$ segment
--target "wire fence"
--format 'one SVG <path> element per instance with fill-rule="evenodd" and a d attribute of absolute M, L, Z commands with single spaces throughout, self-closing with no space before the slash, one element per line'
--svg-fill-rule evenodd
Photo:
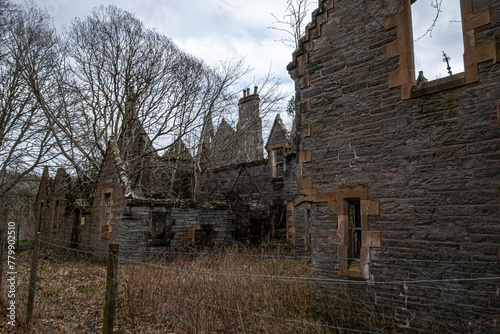
<path fill-rule="evenodd" d="M 139 259 L 125 252 L 111 258 L 119 265 L 115 281 L 118 289 L 113 299 L 116 305 L 116 312 L 108 315 L 114 318 L 113 330 L 117 333 L 390 333 L 415 328 L 429 332 L 470 332 L 495 333 L 499 332 L 500 279 L 497 262 L 489 262 L 458 260 L 416 259 L 410 260 L 401 258 L 370 260 L 370 269 L 374 274 L 371 280 L 356 280 L 339 277 L 339 265 L 346 262 L 335 257 L 303 256 L 235 246 L 221 250 L 206 252 L 155 252 Z M 103 320 L 106 285 L 106 264 L 102 259 L 108 255 L 108 249 L 95 247 L 83 249 L 66 247 L 65 240 L 40 238 L 42 249 L 39 259 L 37 283 L 35 289 L 35 309 L 31 323 L 34 332 L 83 333 L 101 333 L 105 324 Z M 18 316 L 21 322 L 29 285 L 30 251 L 19 255 Z M 2 285 L 2 300 L 5 304 L 7 287 Z"/>

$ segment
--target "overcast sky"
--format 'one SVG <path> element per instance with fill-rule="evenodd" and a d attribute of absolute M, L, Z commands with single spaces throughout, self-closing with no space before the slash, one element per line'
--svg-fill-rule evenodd
<path fill-rule="evenodd" d="M 132 13 L 149 27 L 171 38 L 180 48 L 210 64 L 227 59 L 245 57 L 247 63 L 253 70 L 251 76 L 245 79 L 249 81 L 254 77 L 263 77 L 270 69 L 283 81 L 283 88 L 291 97 L 294 93 L 293 83 L 286 70 L 287 63 L 291 62 L 293 49 L 275 41 L 284 35 L 268 27 L 272 26 L 274 20 L 271 13 L 281 16 L 286 6 L 286 0 L 254 0 L 250 1 L 238 0 L 131 0 L 34 0 L 36 4 L 46 8 L 54 19 L 55 26 L 58 28 L 65 24 L 69 24 L 71 19 L 76 16 L 82 17 L 89 14 L 92 8 L 102 5 L 113 4 L 120 8 Z"/>
<path fill-rule="evenodd" d="M 432 25 L 437 13 L 436 8 L 432 7 L 431 3 L 436 4 L 436 0 L 418 0 L 412 7 L 413 33 L 414 41 L 415 63 L 416 75 L 423 70 L 425 76 L 429 81 L 441 77 L 448 76 L 447 66 L 443 59 L 443 51 L 451 58 L 449 61 L 453 74 L 463 72 L 463 43 L 459 0 L 442 0 L 441 12 L 440 12 L 435 26 L 430 33 L 425 34 Z"/>
<path fill-rule="evenodd" d="M 270 69 L 283 80 L 283 88 L 291 97 L 294 93 L 293 83 L 286 70 L 286 66 L 291 60 L 292 49 L 275 40 L 284 37 L 284 33 L 269 28 L 275 21 L 271 13 L 281 17 L 286 6 L 286 0 L 158 0 L 33 0 L 40 6 L 45 6 L 54 19 L 57 28 L 69 23 L 74 16 L 82 17 L 89 14 L 91 9 L 97 6 L 112 4 L 132 13 L 149 27 L 153 28 L 171 38 L 180 48 L 210 64 L 229 58 L 245 57 L 249 66 L 254 69 L 252 76 L 259 77 L 265 75 Z M 463 49 L 460 24 L 454 21 L 460 21 L 458 0 L 442 0 L 443 5 L 436 28 L 429 34 L 415 44 L 416 72 L 424 69 L 424 75 L 430 80 L 447 75 L 446 64 L 442 62 L 442 50 L 451 57 L 451 66 L 454 74 L 463 71 L 462 59 Z M 429 5 L 437 0 L 419 0 L 412 7 L 415 39 L 423 35 L 432 23 L 437 10 Z M 316 0 L 311 0 L 311 10 L 317 6 Z M 306 19 L 310 22 L 310 14 Z"/>

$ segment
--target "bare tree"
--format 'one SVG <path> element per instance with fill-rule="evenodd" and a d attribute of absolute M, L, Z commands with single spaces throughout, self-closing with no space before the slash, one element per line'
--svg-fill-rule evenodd
<path fill-rule="evenodd" d="M 12 194 L 17 185 L 33 172 L 38 165 L 50 163 L 57 155 L 54 139 L 50 130 L 50 122 L 46 119 L 40 104 L 30 88 L 30 78 L 26 76 L 23 67 L 27 65 L 24 61 L 26 57 L 34 56 L 30 65 L 37 68 L 37 76 L 41 78 L 45 75 L 45 69 L 35 62 L 46 55 L 38 48 L 44 37 L 43 30 L 38 36 L 38 29 L 48 24 L 49 20 L 47 15 L 33 7 L 19 7 L 7 1 L 0 1 L 1 28 L 0 51 L 0 194 L 0 201 L 7 201 L 6 197 Z"/>
<path fill-rule="evenodd" d="M 298 48 L 300 38 L 304 35 L 305 31 L 306 18 L 308 13 L 308 8 L 310 4 L 309 0 L 287 0 L 287 6 L 280 20 L 275 14 L 271 14 L 276 21 L 272 23 L 276 25 L 268 28 L 284 32 L 287 36 L 277 40 L 295 49 Z"/>
<path fill-rule="evenodd" d="M 436 10 L 436 14 L 427 30 L 420 36 L 419 37 L 414 39 L 414 43 L 422 39 L 426 36 L 429 35 L 432 39 L 432 32 L 436 25 L 441 12 L 442 0 L 431 0 L 429 5 Z M 416 0 L 412 0 L 412 4 L 417 1 Z"/>
<path fill-rule="evenodd" d="M 186 196 L 175 189 L 179 174 L 196 174 L 200 167 L 199 150 L 200 137 L 208 120 L 216 120 L 236 106 L 237 96 L 233 87 L 248 70 L 242 60 L 225 62 L 211 68 L 199 60 L 179 50 L 169 38 L 145 27 L 143 23 L 130 14 L 114 6 L 96 8 L 86 18 L 73 20 L 69 28 L 60 37 L 53 28 L 47 15 L 32 5 L 25 12 L 33 18 L 31 25 L 16 24 L 12 31 L 18 38 L 13 48 L 20 55 L 15 67 L 24 83 L 23 88 L 41 120 L 36 124 L 42 126 L 51 148 L 56 144 L 61 156 L 60 163 L 67 163 L 75 170 L 81 182 L 93 185 L 110 141 L 117 141 L 130 179 L 142 194 L 172 198 Z M 280 99 L 276 80 L 269 75 L 260 87 L 267 92 L 262 100 L 266 111 L 275 108 Z M 197 181 L 195 176 L 192 187 L 194 196 Z M 40 154 L 40 158 L 49 156 L 46 151 Z M 26 123 L 16 122 L 16 126 Z"/>
<path fill-rule="evenodd" d="M 45 19 L 40 19 L 38 29 L 24 30 L 20 25 L 17 32 L 24 37 L 17 45 L 18 50 L 28 49 L 30 41 L 36 41 L 36 52 L 28 52 L 18 60 L 20 74 L 26 81 L 30 92 L 42 110 L 61 153 L 83 179 L 93 182 L 106 150 L 107 144 L 111 138 L 123 137 L 122 146 L 124 155 L 129 150 L 137 133 L 123 133 L 131 128 L 130 121 L 135 123 L 138 132 L 144 132 L 153 151 L 142 152 L 138 157 L 126 156 L 124 160 L 133 167 L 129 169 L 139 181 L 143 178 L 144 156 L 165 152 L 174 140 L 195 132 L 206 108 L 214 109 L 217 104 L 212 100 L 221 98 L 229 87 L 225 82 L 222 87 L 217 87 L 214 72 L 197 59 L 182 52 L 166 37 L 154 31 L 145 28 L 142 23 L 130 14 L 113 6 L 95 8 L 89 17 L 82 19 L 75 19 L 61 40 Z"/>

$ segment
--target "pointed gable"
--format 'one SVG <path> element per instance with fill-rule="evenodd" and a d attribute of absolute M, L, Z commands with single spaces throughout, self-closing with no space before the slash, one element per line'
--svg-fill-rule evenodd
<path fill-rule="evenodd" d="M 283 123 L 279 114 L 276 115 L 276 116 L 268 138 L 268 140 L 266 144 L 266 150 L 269 147 L 278 145 L 283 146 L 290 146 L 290 141 L 285 127 Z"/>
<path fill-rule="evenodd" d="M 45 223 L 47 208 L 50 197 L 50 190 L 52 185 L 52 181 L 50 178 L 48 168 L 49 167 L 45 166 L 43 172 L 39 187 L 37 194 L 34 211 L 37 222 L 37 231 L 41 231 L 42 228 Z"/>
<path fill-rule="evenodd" d="M 221 121 L 217 131 L 215 135 L 216 145 L 220 145 L 229 140 L 233 139 L 235 134 L 236 134 L 235 130 L 230 126 L 224 118 Z"/>
<path fill-rule="evenodd" d="M 209 153 L 212 148 L 215 134 L 214 133 L 214 128 L 211 115 L 210 112 L 205 118 L 201 135 L 199 152 L 202 154 Z"/>
<path fill-rule="evenodd" d="M 145 159 L 150 160 L 146 162 L 150 164 L 159 157 L 140 119 L 136 106 L 135 107 L 137 96 L 133 87 L 132 87 L 127 96 L 127 100 L 124 113 L 121 131 L 117 143 L 123 161 L 128 167 L 128 172 L 136 174 L 139 167 L 145 165 Z"/>
<path fill-rule="evenodd" d="M 39 187 L 37 195 L 37 202 L 40 200 L 46 199 L 48 198 L 50 194 L 51 180 L 49 176 L 48 166 L 45 166 L 43 170 L 42 176 Z"/>
<path fill-rule="evenodd" d="M 57 171 L 54 180 L 52 188 L 52 197 L 57 196 L 64 196 L 67 191 L 68 191 L 69 183 L 69 175 L 67 174 L 65 169 L 61 167 Z"/>
<path fill-rule="evenodd" d="M 164 159 L 176 159 L 184 161 L 189 161 L 193 159 L 189 150 L 182 139 L 180 138 L 179 138 L 173 142 L 166 151 L 164 155 L 163 156 Z"/>
<path fill-rule="evenodd" d="M 214 154 L 215 160 L 213 164 L 219 166 L 232 164 L 237 153 L 233 151 L 236 144 L 236 133 L 234 129 L 230 126 L 224 118 L 223 118 L 219 126 L 214 138 Z"/>
<path fill-rule="evenodd" d="M 97 180 L 97 184 L 95 188 L 96 193 L 94 194 L 94 198 L 97 198 L 100 189 L 105 184 L 111 185 L 112 184 L 119 184 L 125 198 L 132 198 L 134 197 L 131 185 L 127 174 L 127 170 L 122 160 L 120 150 L 113 136 L 111 138 L 108 142 L 108 146 Z"/>

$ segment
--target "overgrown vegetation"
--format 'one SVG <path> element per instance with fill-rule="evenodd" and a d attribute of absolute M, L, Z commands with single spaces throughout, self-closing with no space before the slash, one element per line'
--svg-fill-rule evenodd
<path fill-rule="evenodd" d="M 366 323 L 355 316 L 359 302 L 342 300 L 346 307 L 345 313 L 328 313 L 328 303 L 324 303 L 318 295 L 325 295 L 325 285 L 322 289 L 311 275 L 310 258 L 288 257 L 276 251 L 250 250 L 236 246 L 208 254 L 202 253 L 184 253 L 153 255 L 146 259 L 130 260 L 120 257 L 118 281 L 117 314 L 115 322 L 115 332 L 120 333 L 339 333 L 344 331 L 338 328 L 361 328 L 372 329 L 379 325 L 375 318 Z M 92 255 L 77 251 L 43 249 L 40 254 L 38 287 L 32 333 L 77 333 L 98 332 L 102 331 L 102 317 L 106 279 L 106 267 L 104 261 L 96 260 L 95 255 L 106 255 L 103 250 Z M 24 251 L 19 258 L 20 282 L 27 284 L 32 251 Z M 24 311 L 27 289 L 22 283 L 19 287 L 18 311 L 21 316 Z M 1 298 L 5 304 L 5 290 Z"/>

